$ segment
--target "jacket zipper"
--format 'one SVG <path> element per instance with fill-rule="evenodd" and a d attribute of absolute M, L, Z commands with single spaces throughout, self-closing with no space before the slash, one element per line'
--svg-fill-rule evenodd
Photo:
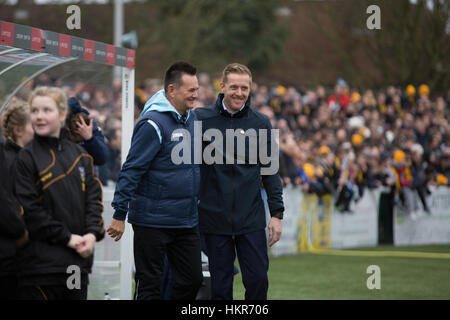
<path fill-rule="evenodd" d="M 195 167 L 195 163 L 191 163 L 191 168 L 193 180 L 193 190 L 192 205 L 194 209 L 197 204 L 195 202 Z M 182 123 L 184 129 L 188 129 L 187 121 L 185 122 Z M 188 211 L 188 219 L 190 215 Z M 192 141 L 192 136 L 191 138 L 191 143 Z"/>
<path fill-rule="evenodd" d="M 234 234 L 234 229 L 235 231 L 234 224 L 234 220 L 235 202 L 235 193 L 234 174 L 234 162 L 231 166 L 232 176 L 232 203 L 231 222 L 231 229 L 233 236 Z M 231 115 L 230 120 L 231 129 L 233 129 L 233 115 Z M 233 151 L 233 163 L 234 161 L 234 149 Z"/>
<path fill-rule="evenodd" d="M 195 201 L 195 197 L 196 183 L 195 178 L 196 180 L 195 169 L 195 159 L 193 162 L 192 159 L 195 158 L 195 151 L 194 149 L 194 154 L 191 154 L 191 158 L 192 164 L 191 162 L 191 167 L 193 178 L 193 195 L 192 199 L 193 203 L 193 207 L 192 207 L 195 213 L 195 208 L 198 204 Z M 191 144 L 192 142 L 193 137 L 191 135 Z M 198 212 L 198 207 L 197 210 Z M 195 140 L 195 137 L 194 138 Z M 192 153 L 192 150 L 191 151 Z"/>

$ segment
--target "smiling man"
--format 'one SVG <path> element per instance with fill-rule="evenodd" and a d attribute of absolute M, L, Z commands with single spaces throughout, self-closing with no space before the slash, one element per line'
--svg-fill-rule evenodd
<path fill-rule="evenodd" d="M 136 279 L 135 300 L 160 299 L 160 289 L 165 255 L 167 255 L 173 274 L 173 299 L 195 299 L 202 280 L 201 247 L 198 226 L 197 196 L 200 182 L 200 167 L 192 161 L 177 165 L 171 161 L 171 152 L 178 142 L 171 139 L 176 129 L 186 129 L 193 137 L 195 114 L 191 112 L 198 97 L 198 82 L 195 68 L 188 63 L 178 62 L 169 67 L 165 74 L 164 89 L 159 91 L 146 103 L 142 116 L 135 126 L 130 149 L 119 176 L 112 205 L 115 211 L 110 227 L 107 231 L 116 241 L 120 239 L 124 231 L 126 214 L 134 229 L 134 256 L 136 268 Z"/>
<path fill-rule="evenodd" d="M 234 143 L 234 150 L 228 150 L 222 156 L 234 158 L 232 162 L 223 160 L 219 163 L 201 164 L 201 183 L 199 197 L 199 212 L 200 230 L 205 236 L 211 279 L 211 291 L 212 299 L 232 300 L 234 261 L 237 252 L 244 285 L 246 290 L 245 298 L 252 300 L 267 300 L 268 280 L 267 275 L 269 263 L 268 259 L 266 233 L 266 218 L 264 204 L 261 195 L 261 181 L 268 196 L 268 203 L 271 217 L 268 227 L 271 246 L 280 239 L 282 230 L 281 223 L 283 216 L 282 186 L 278 171 L 270 174 L 262 174 L 261 168 L 267 166 L 265 161 L 252 161 L 249 150 L 261 144 L 261 132 L 270 132 L 272 128 L 268 117 L 250 108 L 250 92 L 252 77 L 250 70 L 244 65 L 233 63 L 224 68 L 221 83 L 221 91 L 215 104 L 209 107 L 196 109 L 197 118 L 202 121 L 202 132 L 212 129 L 219 130 L 224 138 L 227 130 L 231 129 L 243 134 L 253 131 L 256 137 L 248 137 L 242 145 Z M 267 150 L 271 150 L 272 134 L 266 134 Z M 207 148 L 211 141 L 203 141 L 203 148 Z M 235 136 L 236 141 L 240 138 Z"/>

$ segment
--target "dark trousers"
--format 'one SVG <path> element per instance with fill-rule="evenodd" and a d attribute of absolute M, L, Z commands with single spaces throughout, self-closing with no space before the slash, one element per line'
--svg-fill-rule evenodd
<path fill-rule="evenodd" d="M 0 276 L 0 300 L 16 300 L 17 298 L 17 291 L 18 281 L 17 276 L 13 275 L 9 275 L 11 276 Z"/>
<path fill-rule="evenodd" d="M 161 289 L 161 300 L 171 300 L 172 294 L 172 273 L 169 264 L 167 256 L 164 259 L 164 264 L 162 281 L 160 291 Z"/>
<path fill-rule="evenodd" d="M 19 299 L 22 300 L 87 300 L 87 283 L 83 284 L 82 282 L 80 289 L 70 289 L 64 285 L 40 285 L 42 286 L 35 285 L 25 286 L 19 288 Z"/>
<path fill-rule="evenodd" d="M 164 261 L 163 281 L 161 285 L 161 300 L 171 300 L 172 294 L 172 273 L 168 261 L 167 256 Z M 207 278 L 204 277 L 203 280 L 202 285 L 200 289 L 196 299 L 201 300 L 210 300 L 211 298 L 210 286 Z M 203 253 L 207 256 L 208 255 L 204 237 L 201 233 L 200 235 L 201 243 L 201 249 Z M 233 275 L 239 274 L 239 270 L 236 266 L 234 266 Z M 209 271 L 209 267 L 207 267 L 207 271 Z M 205 269 L 202 270 L 205 271 Z"/>
<path fill-rule="evenodd" d="M 166 254 L 173 273 L 172 299 L 179 300 L 194 300 L 202 281 L 202 273 L 200 239 L 198 227 L 186 229 L 175 229 L 153 228 L 144 227 L 133 225 L 134 235 L 134 256 L 136 269 L 135 280 L 136 284 L 135 295 L 135 300 L 140 300 L 161 299 L 160 291 L 162 279 L 164 263 L 164 259 Z"/>
<path fill-rule="evenodd" d="M 242 275 L 243 282 L 245 289 L 245 300 L 267 300 L 268 278 L 267 274 L 269 263 L 267 249 L 267 243 L 265 230 L 261 230 L 254 232 L 241 235 L 231 236 L 223 235 L 205 234 L 205 239 L 208 252 L 209 265 L 209 269 L 211 276 L 211 298 L 214 300 L 233 300 L 233 286 L 234 262 L 237 254 Z"/>
<path fill-rule="evenodd" d="M 426 197 L 427 193 L 427 189 L 426 186 L 420 186 L 416 189 L 423 206 L 424 210 L 428 213 L 430 213 L 430 210 L 427 204 Z"/>

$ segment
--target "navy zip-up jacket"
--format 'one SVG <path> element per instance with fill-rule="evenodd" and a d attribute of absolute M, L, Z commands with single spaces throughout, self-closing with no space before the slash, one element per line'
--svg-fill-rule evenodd
<path fill-rule="evenodd" d="M 119 220 L 125 220 L 128 211 L 128 222 L 134 225 L 159 228 L 191 228 L 198 225 L 197 197 L 200 180 L 200 167 L 193 162 L 194 151 L 193 146 L 195 114 L 188 110 L 185 116 L 181 116 L 165 97 L 164 89 L 154 95 L 147 103 L 141 118 L 135 125 L 131 145 L 126 161 L 123 165 L 117 183 L 112 206 L 115 210 L 114 219 Z M 189 137 L 180 134 L 176 129 L 184 129 L 189 132 L 191 139 L 191 158 L 189 163 L 174 164 L 171 157 L 173 148 Z"/>
<path fill-rule="evenodd" d="M 237 143 L 235 137 L 234 154 L 227 155 L 234 160 L 234 164 L 226 164 L 226 154 L 223 155 L 223 164 L 214 163 L 210 164 L 203 162 L 201 166 L 201 185 L 199 193 L 199 210 L 200 232 L 207 234 L 240 235 L 260 230 L 266 228 L 266 218 L 264 204 L 261 195 L 261 185 L 263 185 L 267 193 L 269 210 L 272 217 L 282 218 L 284 207 L 282 197 L 282 188 L 281 179 L 277 170 L 273 174 L 261 175 L 261 167 L 268 167 L 262 163 L 259 157 L 255 163 L 249 159 L 250 139 L 245 138 L 245 163 L 240 164 L 237 160 L 240 156 L 236 148 Z M 204 136 L 209 129 L 220 130 L 224 140 L 222 144 L 225 150 L 226 142 L 226 133 L 227 129 L 237 130 L 238 135 L 254 130 L 254 142 L 259 145 L 261 137 L 259 129 L 266 129 L 268 134 L 267 141 L 268 151 L 270 151 L 271 139 L 270 131 L 272 128 L 268 117 L 250 108 L 250 97 L 242 109 L 233 115 L 225 111 L 222 105 L 224 95 L 220 93 L 215 104 L 205 108 L 196 108 L 195 112 L 198 119 L 202 121 L 202 129 Z M 203 141 L 203 151 L 213 142 Z"/>
<path fill-rule="evenodd" d="M 105 164 L 108 159 L 109 155 L 109 151 L 107 146 L 105 142 L 105 139 L 102 133 L 95 120 L 91 120 L 93 121 L 93 134 L 92 138 L 81 143 L 81 147 L 82 145 L 88 153 L 92 156 L 94 160 L 94 164 L 98 166 Z"/>
<path fill-rule="evenodd" d="M 95 120 L 92 119 L 93 123 L 93 134 L 91 139 L 83 141 L 80 145 L 84 147 L 87 152 L 92 156 L 94 160 L 94 164 L 98 166 L 105 164 L 109 157 L 109 151 L 107 146 L 103 135 Z M 73 97 L 68 99 L 68 104 L 71 113 L 75 114 L 76 113 L 82 112 L 89 115 L 88 111 L 80 105 L 77 99 Z"/>

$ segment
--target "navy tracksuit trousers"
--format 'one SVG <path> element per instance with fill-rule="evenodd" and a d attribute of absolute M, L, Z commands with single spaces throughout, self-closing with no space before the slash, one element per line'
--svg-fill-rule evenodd
<path fill-rule="evenodd" d="M 234 262 L 237 254 L 245 290 L 245 300 L 267 300 L 268 278 L 267 274 L 269 264 L 267 248 L 267 243 L 265 230 L 258 231 L 246 234 L 233 236 L 226 235 L 204 234 L 208 254 L 209 264 L 209 269 L 211 276 L 211 299 L 216 300 L 233 300 L 233 286 Z"/>

